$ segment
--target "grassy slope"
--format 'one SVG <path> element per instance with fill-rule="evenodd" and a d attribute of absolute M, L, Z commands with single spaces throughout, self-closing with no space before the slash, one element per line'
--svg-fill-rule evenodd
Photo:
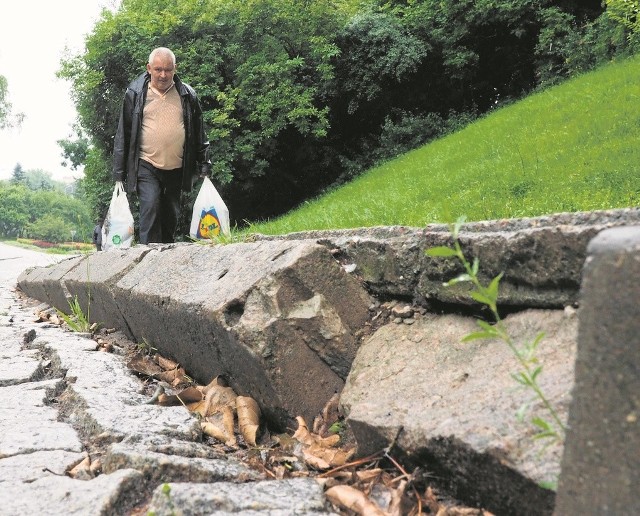
<path fill-rule="evenodd" d="M 302 230 L 392 225 L 420 226 L 433 222 L 450 222 L 465 214 L 468 220 L 480 220 L 542 215 L 562 211 L 580 211 L 635 206 L 640 205 L 640 60 L 639 56 L 619 63 L 613 63 L 495 111 L 460 131 L 412 151 L 369 171 L 352 182 L 300 207 L 279 219 L 252 226 L 250 231 L 268 234 L 278 234 Z"/>

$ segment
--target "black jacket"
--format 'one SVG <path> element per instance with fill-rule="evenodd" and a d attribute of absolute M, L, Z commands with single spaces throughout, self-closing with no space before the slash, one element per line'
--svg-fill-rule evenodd
<path fill-rule="evenodd" d="M 150 78 L 150 74 L 146 71 L 130 83 L 125 93 L 117 131 L 115 137 L 113 159 L 113 177 L 115 181 L 126 181 L 125 190 L 129 193 L 136 192 L 139 156 L 140 139 L 143 112 Z M 174 77 L 175 86 L 180 95 L 183 111 L 185 131 L 185 144 L 183 154 L 182 191 L 190 191 L 199 174 L 209 174 L 211 166 L 207 156 L 209 143 L 206 137 L 202 117 L 202 111 L 195 92 L 188 84 L 181 82 L 176 73 Z"/>

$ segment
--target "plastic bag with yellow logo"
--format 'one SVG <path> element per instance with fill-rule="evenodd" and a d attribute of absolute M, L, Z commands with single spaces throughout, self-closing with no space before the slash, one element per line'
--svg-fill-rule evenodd
<path fill-rule="evenodd" d="M 213 184 L 209 178 L 205 177 L 194 204 L 190 230 L 190 236 L 195 239 L 210 239 L 221 234 L 226 236 L 230 235 L 229 210 Z"/>

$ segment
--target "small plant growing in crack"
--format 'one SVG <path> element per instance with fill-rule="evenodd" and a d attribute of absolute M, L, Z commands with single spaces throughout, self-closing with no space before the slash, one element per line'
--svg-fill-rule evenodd
<path fill-rule="evenodd" d="M 465 272 L 444 284 L 449 286 L 462 282 L 468 282 L 472 283 L 471 297 L 476 301 L 488 307 L 494 319 L 494 324 L 481 320 L 476 320 L 480 330 L 470 333 L 463 338 L 463 342 L 481 339 L 498 339 L 505 343 L 515 356 L 519 365 L 520 370 L 512 374 L 513 379 L 520 384 L 534 392 L 537 399 L 542 403 L 551 420 L 538 416 L 531 417 L 531 423 L 537 427 L 537 432 L 533 438 L 562 442 L 566 433 L 566 428 L 555 409 L 539 385 L 538 379 L 543 370 L 543 366 L 536 355 L 537 350 L 544 336 L 542 332 L 537 334 L 533 340 L 522 343 L 516 343 L 507 330 L 497 308 L 499 285 L 504 273 L 497 274 L 486 286 L 478 279 L 479 265 L 479 260 L 476 256 L 471 263 L 463 253 L 458 237 L 460 229 L 465 219 L 461 218 L 449 228 L 453 239 L 453 246 L 440 246 L 431 248 L 426 251 L 427 256 L 445 258 L 456 258 L 464 268 Z M 522 420 L 528 408 L 525 404 L 518 412 L 518 418 Z"/>
<path fill-rule="evenodd" d="M 171 486 L 167 483 L 163 483 L 161 490 L 162 494 L 166 497 L 168 506 L 169 514 L 174 515 L 176 514 L 175 509 L 173 502 L 171 498 Z M 151 511 L 148 514 L 148 516 L 155 516 L 155 512 Z"/>
<path fill-rule="evenodd" d="M 68 301 L 71 314 L 67 314 L 56 308 L 58 314 L 72 331 L 76 332 L 85 333 L 90 332 L 92 326 L 89 320 L 88 311 L 86 315 L 85 313 L 80 305 L 76 294 L 73 299 Z"/>
<path fill-rule="evenodd" d="M 91 333 L 97 330 L 100 325 L 99 323 L 92 324 L 90 321 L 91 293 L 90 268 L 89 257 L 85 255 L 85 261 L 87 265 L 87 309 L 85 313 L 80 304 L 76 295 L 68 302 L 71 313 L 67 314 L 56 308 L 58 314 L 72 331 L 82 333 Z"/>
<path fill-rule="evenodd" d="M 156 352 L 157 352 L 157 348 L 156 348 L 150 344 L 148 340 L 143 336 L 142 338 L 143 342 L 142 343 L 138 343 L 137 346 L 138 351 L 144 354 L 150 355 Z"/>

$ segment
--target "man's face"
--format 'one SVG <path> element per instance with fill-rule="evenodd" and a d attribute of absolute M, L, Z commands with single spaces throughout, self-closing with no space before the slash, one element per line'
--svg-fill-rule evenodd
<path fill-rule="evenodd" d="M 176 69 L 170 56 L 159 53 L 154 56 L 153 62 L 147 65 L 147 70 L 151 76 L 151 86 L 160 92 L 164 92 L 171 86 Z"/>

